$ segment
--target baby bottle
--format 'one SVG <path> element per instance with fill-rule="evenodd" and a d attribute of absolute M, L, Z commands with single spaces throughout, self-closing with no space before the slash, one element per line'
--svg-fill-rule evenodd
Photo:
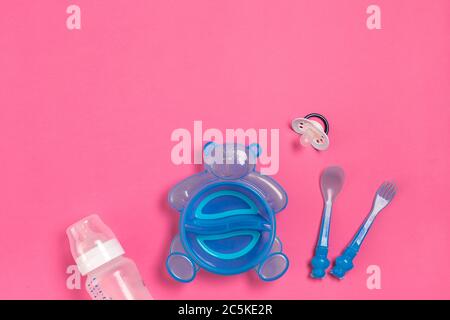
<path fill-rule="evenodd" d="M 146 287 L 134 262 L 124 256 L 124 250 L 112 231 L 107 227 L 97 215 L 91 215 L 74 224 L 67 229 L 67 234 L 69 238 L 71 251 L 80 272 L 83 276 L 87 274 L 86 285 L 86 289 L 90 296 L 95 300 L 147 300 L 152 298 Z"/>

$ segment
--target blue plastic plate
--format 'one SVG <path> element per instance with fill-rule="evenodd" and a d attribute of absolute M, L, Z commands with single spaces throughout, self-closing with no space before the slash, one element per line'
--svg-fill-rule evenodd
<path fill-rule="evenodd" d="M 264 199 L 257 191 L 241 183 L 231 182 L 219 182 L 207 186 L 194 196 L 187 206 L 180 221 L 180 230 L 181 240 L 187 252 L 199 266 L 211 272 L 228 275 L 241 273 L 253 268 L 261 262 L 268 254 L 274 241 L 275 233 L 275 221 L 273 212 Z"/>

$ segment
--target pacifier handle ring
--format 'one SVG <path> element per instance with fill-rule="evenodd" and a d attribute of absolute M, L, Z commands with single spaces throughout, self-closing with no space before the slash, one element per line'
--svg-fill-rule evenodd
<path fill-rule="evenodd" d="M 303 118 L 307 119 L 314 118 L 318 118 L 323 122 L 324 126 L 324 131 L 328 136 L 329 130 L 329 124 L 327 120 L 323 115 L 316 113 L 310 113 Z"/>

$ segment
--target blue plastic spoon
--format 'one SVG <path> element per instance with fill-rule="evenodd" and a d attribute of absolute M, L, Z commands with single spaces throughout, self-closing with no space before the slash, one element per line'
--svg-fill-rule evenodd
<path fill-rule="evenodd" d="M 325 271 L 329 267 L 330 263 L 327 257 L 331 217 L 333 201 L 341 190 L 344 182 L 345 175 L 343 170 L 339 167 L 328 167 L 322 172 L 320 179 L 321 190 L 324 202 L 324 206 L 318 242 L 315 251 L 315 255 L 312 260 L 311 263 L 312 268 L 311 277 L 320 279 L 324 277 L 326 273 Z"/>

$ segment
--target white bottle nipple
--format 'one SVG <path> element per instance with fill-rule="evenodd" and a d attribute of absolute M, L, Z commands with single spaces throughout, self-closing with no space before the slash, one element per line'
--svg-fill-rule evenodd
<path fill-rule="evenodd" d="M 125 253 L 122 247 L 112 231 L 107 227 L 97 215 L 91 215 L 70 226 L 66 231 L 70 242 L 70 246 L 72 254 L 82 275 L 86 274 L 104 264 L 124 254 Z"/>

